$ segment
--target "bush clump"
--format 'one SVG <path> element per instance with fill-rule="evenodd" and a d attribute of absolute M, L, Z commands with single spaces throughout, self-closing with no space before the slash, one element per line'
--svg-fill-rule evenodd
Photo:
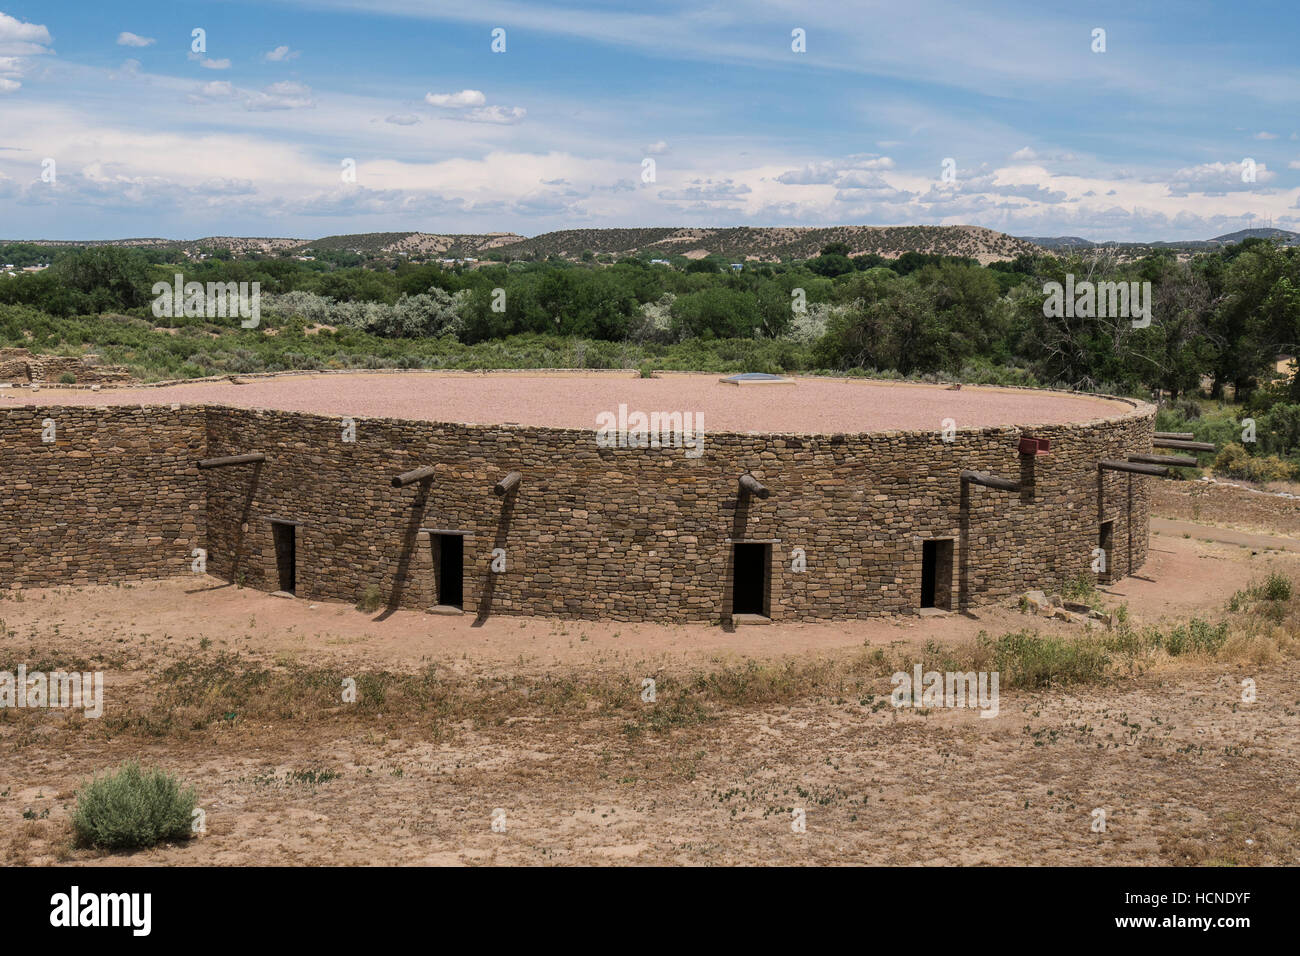
<path fill-rule="evenodd" d="M 77 802 L 72 822 L 79 845 L 113 849 L 129 849 L 149 847 L 165 840 L 188 838 L 197 798 L 194 788 L 183 788 L 176 778 L 161 770 L 142 770 L 136 762 L 126 762 L 119 768 L 86 781 L 76 793 Z"/>
<path fill-rule="evenodd" d="M 372 612 L 378 610 L 383 602 L 382 595 L 379 588 L 375 585 L 371 584 L 366 587 L 359 598 L 356 606 L 358 610 L 365 612 Z"/>
<path fill-rule="evenodd" d="M 1162 643 L 1165 650 L 1171 657 L 1192 653 L 1214 653 L 1221 649 L 1227 640 L 1228 626 L 1225 621 L 1214 627 L 1202 619 L 1196 618 L 1184 625 L 1179 625 L 1163 636 Z"/>
<path fill-rule="evenodd" d="M 1105 676 L 1110 660 L 1102 648 L 1090 643 L 1072 641 L 1027 631 L 1006 633 L 995 639 L 983 638 L 994 657 L 995 669 L 1001 673 L 1002 685 L 1006 687 L 1038 688 L 1064 684 L 1097 681 Z"/>
<path fill-rule="evenodd" d="M 1230 478 L 1264 483 L 1287 480 L 1296 477 L 1297 468 L 1286 461 L 1274 455 L 1250 455 L 1242 444 L 1230 443 L 1220 451 L 1214 462 L 1214 471 Z"/>

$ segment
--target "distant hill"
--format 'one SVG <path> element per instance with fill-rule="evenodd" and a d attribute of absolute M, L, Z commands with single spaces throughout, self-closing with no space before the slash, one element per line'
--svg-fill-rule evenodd
<path fill-rule="evenodd" d="M 1064 236 L 1060 237 L 1020 237 L 1023 241 L 1028 242 L 1045 249 L 1076 248 L 1092 248 L 1099 244 L 1089 240 L 1075 236 Z"/>
<path fill-rule="evenodd" d="M 1294 244 L 1300 237 L 1300 233 L 1276 228 L 1255 228 L 1246 229 L 1216 237 L 1210 241 L 1219 243 L 1230 244 L 1242 241 L 1248 238 L 1258 238 L 1265 239 L 1282 238 L 1287 245 Z"/>
<path fill-rule="evenodd" d="M 328 236 L 317 239 L 215 237 L 192 240 L 148 238 L 80 242 L 28 240 L 38 245 L 63 246 L 107 245 L 174 248 L 191 253 L 223 247 L 238 255 L 348 251 L 374 256 L 472 258 L 497 249 L 512 258 L 579 258 L 588 252 L 598 255 L 702 258 L 713 255 L 733 260 L 781 261 L 814 258 L 830 242 L 845 243 L 853 256 L 871 253 L 893 259 L 908 251 L 968 257 L 986 263 L 1041 252 L 1033 243 L 979 226 L 839 226 L 819 228 L 789 227 L 688 228 L 680 227 L 580 229 L 551 232 L 530 238 L 511 233 L 451 234 L 396 232 Z"/>
<path fill-rule="evenodd" d="M 405 253 L 418 256 L 446 254 L 459 257 L 518 242 L 526 238 L 512 233 L 464 234 L 433 234 L 416 232 L 362 234 L 340 235 L 302 242 L 295 252 L 339 250 L 375 254 L 390 254 Z"/>
<path fill-rule="evenodd" d="M 1023 253 L 1036 254 L 1034 246 L 999 232 L 975 226 L 842 226 L 819 228 L 797 227 L 671 228 L 566 230 L 546 234 L 509 245 L 505 250 L 514 256 L 534 255 L 541 259 L 552 255 L 575 259 L 587 250 L 597 254 L 630 255 L 640 253 L 698 258 L 714 255 L 739 261 L 747 259 L 770 261 L 814 258 L 830 242 L 842 242 L 849 247 L 851 256 L 873 253 L 892 259 L 908 251 L 972 257 L 982 262 L 1011 259 Z"/>
<path fill-rule="evenodd" d="M 1173 249 L 1189 251 L 1205 251 L 1240 242 L 1248 238 L 1272 239 L 1279 238 L 1287 245 L 1293 245 L 1300 241 L 1300 233 L 1274 228 L 1245 229 L 1206 240 L 1131 242 L 1096 242 L 1076 236 L 1048 237 L 1018 237 L 1024 241 L 1048 250 L 1092 249 L 1101 247 L 1114 248 L 1132 253 L 1148 249 Z"/>

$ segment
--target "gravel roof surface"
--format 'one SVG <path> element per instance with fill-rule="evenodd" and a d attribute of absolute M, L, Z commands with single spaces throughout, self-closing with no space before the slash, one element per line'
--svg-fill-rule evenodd
<path fill-rule="evenodd" d="M 232 382 L 209 382 L 149 388 L 109 388 L 96 392 L 45 386 L 35 393 L 25 389 L 0 389 L 0 407 L 20 405 L 117 405 L 203 403 L 317 413 L 322 415 L 595 429 L 597 414 L 627 406 L 630 412 L 676 411 L 703 414 L 702 429 L 709 432 L 858 433 L 871 431 L 940 429 L 944 419 L 953 418 L 957 428 L 1064 423 L 1122 416 L 1133 407 L 1115 400 L 1030 390 L 966 386 L 957 391 L 944 386 L 860 380 L 796 378 L 794 384 L 722 385 L 720 374 L 666 373 L 650 380 L 633 373 L 413 372 L 397 374 L 306 374 Z"/>

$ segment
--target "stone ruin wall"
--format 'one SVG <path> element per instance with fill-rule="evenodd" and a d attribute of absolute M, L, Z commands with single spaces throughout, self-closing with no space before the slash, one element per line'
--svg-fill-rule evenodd
<path fill-rule="evenodd" d="M 1120 419 L 1034 428 L 1032 436 L 1051 440 L 1051 453 L 1033 459 L 1017 455 L 1017 427 L 959 431 L 951 444 L 934 433 L 892 432 L 858 436 L 708 435 L 702 458 L 686 458 L 681 449 L 600 449 L 592 432 L 511 426 L 468 426 L 392 420 L 358 420 L 356 442 L 344 442 L 338 417 L 208 406 L 10 409 L 0 415 L 0 586 L 111 583 L 189 572 L 194 547 L 207 549 L 208 571 L 252 588 L 277 589 L 271 518 L 296 522 L 297 596 L 354 602 L 370 588 L 391 607 L 426 608 L 436 602 L 434 556 L 427 529 L 465 532 L 464 606 L 467 613 L 530 614 L 613 620 L 716 621 L 729 616 L 732 539 L 771 541 L 771 617 L 775 620 L 830 620 L 912 611 L 919 606 L 923 539 L 954 540 L 954 595 L 975 606 L 1035 588 L 1051 591 L 1091 568 L 1100 515 L 1115 522 L 1112 573 L 1118 578 L 1140 567 L 1146 558 L 1151 478 L 1096 470 L 1095 461 L 1151 450 L 1154 409 L 1137 403 Z M 1022 481 L 1020 494 L 966 484 L 957 476 L 964 467 Z M 257 451 L 269 456 L 265 463 L 199 471 L 197 459 Z M 437 468 L 433 482 L 395 489 L 392 476 L 427 464 Z M 772 492 L 765 501 L 738 495 L 738 476 L 749 471 Z M 523 472 L 520 489 L 500 500 L 491 488 L 508 471 Z M 41 443 L 41 422 L 50 417 L 58 424 L 56 443 Z M 492 549 L 505 548 L 506 572 L 489 571 Z M 808 571 L 794 573 L 790 554 L 803 548 Z"/>

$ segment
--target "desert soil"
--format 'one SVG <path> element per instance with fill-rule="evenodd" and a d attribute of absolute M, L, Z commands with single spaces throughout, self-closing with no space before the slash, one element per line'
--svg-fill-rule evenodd
<path fill-rule="evenodd" d="M 118 405 L 212 403 L 343 416 L 586 429 L 596 429 L 597 415 L 627 406 L 628 410 L 702 413 L 704 432 L 851 433 L 880 430 L 938 430 L 951 418 L 957 429 L 1060 423 L 1117 417 L 1131 411 L 1129 404 L 1088 396 L 971 386 L 956 390 L 924 384 L 802 378 L 794 384 L 738 386 L 722 384 L 718 374 L 666 373 L 645 380 L 632 373 L 427 372 L 391 374 L 299 375 L 221 383 L 209 382 L 145 388 L 107 388 L 98 392 L 52 387 L 0 390 L 0 405 Z"/>
<path fill-rule="evenodd" d="M 888 680 L 879 693 L 724 706 L 707 721 L 630 735 L 621 716 L 536 712 L 495 722 L 470 720 L 435 732 L 423 717 L 399 714 L 234 722 L 190 732 L 109 736 L 60 711 L 6 711 L 0 722 L 0 856 L 6 863 L 249 864 L 731 864 L 1100 864 L 1296 864 L 1300 823 L 1294 800 L 1300 773 L 1300 675 L 1291 662 L 1269 659 L 1244 663 L 1177 663 L 1103 685 L 1038 691 L 1002 691 L 999 716 L 984 720 L 973 710 L 897 711 L 888 704 Z M 831 660 L 859 653 L 863 647 L 959 641 L 1026 628 L 1078 635 L 1077 626 L 1028 618 L 1011 606 L 985 607 L 965 616 L 740 628 L 634 625 L 492 617 L 484 624 L 403 611 L 384 617 L 334 603 L 287 600 L 202 579 L 160 581 L 137 586 L 13 591 L 0 605 L 5 659 L 87 658 L 107 671 L 106 709 L 145 699 L 162 666 L 233 651 L 255 661 L 413 670 L 432 661 L 492 689 L 521 674 L 622 674 L 634 708 L 641 674 L 707 671 L 747 660 Z M 73 848 L 69 815 L 78 782 L 129 757 L 167 768 L 197 787 L 208 831 L 197 839 L 127 855 Z M 1111 587 L 1106 600 L 1145 624 L 1195 614 L 1217 620 L 1232 593 L 1274 569 L 1300 579 L 1300 556 L 1157 534 L 1144 571 Z M 1259 700 L 1241 704 L 1241 680 L 1256 680 Z M 1092 833 L 1093 810 L 1107 811 L 1106 833 Z M 806 833 L 791 831 L 792 809 L 805 810 Z M 491 828 L 496 810 L 504 811 L 504 833 Z"/>

